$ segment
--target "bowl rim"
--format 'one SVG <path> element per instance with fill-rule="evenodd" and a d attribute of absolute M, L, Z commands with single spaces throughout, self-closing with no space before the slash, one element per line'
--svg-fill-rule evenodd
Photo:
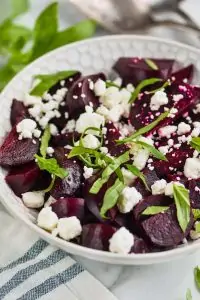
<path fill-rule="evenodd" d="M 6 201 L 2 196 L 0 190 L 0 201 L 12 215 L 24 223 L 32 230 L 38 234 L 42 238 L 52 244 L 61 248 L 70 253 L 96 260 L 116 264 L 124 264 L 131 265 L 157 263 L 170 260 L 197 250 L 200 249 L 200 239 L 186 245 L 173 249 L 160 252 L 149 253 L 133 254 L 118 254 L 105 251 L 97 250 L 68 242 L 60 238 L 56 237 L 39 227 L 33 222 L 24 216 L 24 214 L 19 211 L 15 210 L 15 206 Z M 179 47 L 183 49 L 197 53 L 200 57 L 200 50 L 195 47 L 171 40 L 152 36 L 140 35 L 127 34 L 125 35 L 104 35 L 106 36 L 92 38 L 81 41 L 75 42 L 71 44 L 60 47 L 40 57 L 27 66 L 12 79 L 3 90 L 0 96 L 0 101 L 4 96 L 4 94 L 11 89 L 17 79 L 22 76 L 23 72 L 27 72 L 35 64 L 43 60 L 49 56 L 56 55 L 57 51 L 67 48 L 67 49 L 79 47 L 81 45 L 95 43 L 95 41 L 108 41 L 116 40 L 122 41 L 127 39 L 130 40 L 138 40 L 146 42 L 152 42 L 163 43 Z"/>

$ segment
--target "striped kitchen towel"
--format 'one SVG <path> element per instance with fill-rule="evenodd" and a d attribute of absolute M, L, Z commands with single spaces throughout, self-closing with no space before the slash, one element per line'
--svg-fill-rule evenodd
<path fill-rule="evenodd" d="M 9 300 L 36 300 L 34 299 L 50 300 L 117 300 L 115 296 L 110 293 L 105 287 L 78 263 L 71 258 L 66 252 L 49 245 L 44 241 L 40 239 L 32 232 L 20 223 L 11 217 L 0 207 L 0 299 Z"/>

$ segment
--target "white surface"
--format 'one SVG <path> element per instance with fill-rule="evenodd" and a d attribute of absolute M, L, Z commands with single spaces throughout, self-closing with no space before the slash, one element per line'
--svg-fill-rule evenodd
<path fill-rule="evenodd" d="M 188 256 L 183 259 L 155 266 L 139 267 L 130 267 L 112 266 L 100 263 L 92 262 L 82 258 L 78 258 L 86 267 L 90 271 L 115 293 L 119 300 L 162 300 L 178 300 L 185 299 L 185 294 L 188 287 L 191 287 L 193 295 L 193 300 L 197 300 L 200 296 L 195 289 L 193 279 L 193 267 L 200 263 L 200 253 L 198 254 Z M 65 10 L 64 8 L 65 4 L 63 4 L 62 15 L 63 23 L 70 24 L 80 19 L 81 15 L 74 10 L 71 6 L 67 5 Z M 33 12 L 24 18 L 24 22 L 31 24 L 38 11 L 38 7 L 43 8 L 49 1 L 47 0 L 43 0 L 41 6 L 41 1 L 37 0 L 33 0 L 34 3 Z M 199 12 L 200 5 L 199 0 L 193 0 L 189 1 L 197 4 L 192 6 L 193 12 Z M 186 41 L 191 42 L 191 37 L 186 37 L 184 35 L 179 38 Z"/>

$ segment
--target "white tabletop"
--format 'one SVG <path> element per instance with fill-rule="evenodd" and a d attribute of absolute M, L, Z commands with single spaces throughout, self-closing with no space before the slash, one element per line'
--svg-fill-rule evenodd
<path fill-rule="evenodd" d="M 75 258 L 78 260 L 93 274 L 109 288 L 120 300 L 186 300 L 185 295 L 187 288 L 191 288 L 194 300 L 200 299 L 200 293 L 198 293 L 194 285 L 193 270 L 196 265 L 200 264 L 200 250 L 199 253 L 188 256 L 183 259 L 163 264 L 138 267 L 128 267 L 109 265 L 95 262 L 81 258 Z M 65 0 L 60 0 L 61 8 L 61 26 L 70 25 L 83 18 L 81 14 Z M 155 31 L 150 34 L 163 35 L 164 33 L 166 37 L 178 40 L 192 44 L 200 45 L 200 41 L 191 35 L 189 36 L 183 32 L 176 33 L 167 31 L 161 32 Z M 22 22 L 27 24 L 32 25 L 36 16 L 40 10 L 48 4 L 51 0 L 32 0 L 32 8 L 30 13 L 22 19 Z M 199 17 L 200 1 L 198 0 L 187 0 L 185 8 L 192 15 L 196 21 Z M 107 33 L 103 30 L 99 30 L 97 35 L 101 35 Z M 1 12 L 3 11 L 2 2 L 1 0 Z"/>

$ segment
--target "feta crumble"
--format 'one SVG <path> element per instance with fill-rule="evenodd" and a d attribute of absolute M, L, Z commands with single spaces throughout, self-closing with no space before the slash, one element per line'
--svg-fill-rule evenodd
<path fill-rule="evenodd" d="M 82 114 L 81 114 L 78 119 L 76 123 L 76 124 L 75 128 L 77 132 L 82 133 L 89 127 L 94 127 L 99 128 L 104 125 L 105 121 L 105 118 L 102 116 L 96 113 L 92 112 L 93 113 L 87 112 Z M 87 132 L 96 135 L 98 134 L 97 131 L 94 131 L 90 130 Z"/>
<path fill-rule="evenodd" d="M 198 179 L 200 176 L 200 160 L 197 158 L 187 158 L 184 166 L 184 174 L 187 178 Z"/>
<path fill-rule="evenodd" d="M 22 194 L 22 199 L 26 207 L 31 208 L 39 208 L 43 206 L 44 204 L 44 197 L 45 193 L 41 191 L 35 191 L 31 192 L 27 192 Z"/>
<path fill-rule="evenodd" d="M 129 186 L 130 185 L 134 182 L 137 177 L 138 176 L 136 176 L 131 172 L 123 167 L 121 169 L 124 180 L 125 185 Z"/>
<path fill-rule="evenodd" d="M 168 104 L 168 99 L 167 94 L 163 91 L 157 91 L 151 98 L 150 104 L 150 108 L 152 111 L 156 111 L 159 110 L 162 105 Z"/>
<path fill-rule="evenodd" d="M 191 126 L 188 124 L 184 122 L 182 122 L 178 124 L 178 129 L 177 133 L 178 135 L 182 135 L 187 133 L 191 131 Z"/>
<path fill-rule="evenodd" d="M 100 146 L 100 142 L 97 137 L 91 134 L 87 134 L 82 140 L 83 145 L 85 148 L 96 149 Z"/>
<path fill-rule="evenodd" d="M 173 197 L 173 185 L 175 184 L 181 186 L 185 187 L 184 186 L 184 185 L 177 181 L 172 181 L 168 183 L 167 184 L 165 188 L 165 195 L 168 196 Z"/>
<path fill-rule="evenodd" d="M 46 151 L 49 156 L 50 154 L 50 156 L 54 153 L 54 149 L 51 147 L 47 147 Z"/>
<path fill-rule="evenodd" d="M 18 123 L 16 127 L 17 133 L 19 133 L 19 140 L 23 139 L 24 138 L 30 138 L 30 140 L 33 136 L 37 126 L 36 122 L 31 119 L 26 119 L 22 120 L 22 121 Z"/>
<path fill-rule="evenodd" d="M 177 128 L 177 126 L 173 125 L 169 125 L 161 128 L 159 128 L 158 133 L 160 137 L 169 137 L 174 133 L 176 132 Z"/>
<path fill-rule="evenodd" d="M 109 241 L 110 244 L 109 247 L 110 252 L 122 254 L 128 254 L 131 250 L 134 244 L 134 236 L 124 227 L 122 227 L 116 231 L 113 235 Z"/>
<path fill-rule="evenodd" d="M 119 198 L 118 203 L 118 207 L 120 212 L 122 213 L 126 213 L 130 212 L 133 208 L 133 207 L 137 205 L 140 200 L 142 200 L 142 195 L 134 188 L 136 187 L 125 187 L 122 192 L 122 193 Z"/>
<path fill-rule="evenodd" d="M 133 164 L 140 170 L 144 169 L 149 158 L 149 151 L 146 149 L 141 149 L 135 154 L 134 155 Z"/>
<path fill-rule="evenodd" d="M 166 180 L 163 179 L 155 181 L 155 183 L 151 186 L 152 194 L 153 195 L 158 195 L 163 194 L 165 193 L 165 189 L 167 184 Z"/>
<path fill-rule="evenodd" d="M 99 79 L 95 82 L 94 87 L 94 92 L 96 96 L 103 96 L 106 92 L 106 82 L 101 79 Z"/>
<path fill-rule="evenodd" d="M 121 97 L 122 97 L 120 92 L 118 88 L 113 86 L 108 88 L 107 88 L 105 93 L 104 95 L 100 97 L 100 101 L 103 105 L 109 109 L 113 108 L 113 107 L 121 102 Z"/>
<path fill-rule="evenodd" d="M 53 229 L 57 227 L 58 222 L 58 218 L 56 214 L 52 211 L 52 207 L 45 207 L 39 212 L 37 220 L 37 225 L 42 228 L 49 231 L 53 231 Z"/>
<path fill-rule="evenodd" d="M 58 222 L 57 231 L 58 229 L 58 235 L 65 240 L 69 241 L 69 240 L 73 239 L 81 234 L 82 230 L 82 228 L 81 224 L 79 220 L 76 216 L 71 216 L 73 217 L 68 217 L 59 219 Z"/>
<path fill-rule="evenodd" d="M 86 166 L 84 166 L 84 171 L 83 175 L 85 179 L 89 179 L 93 174 L 94 170 L 93 168 L 89 168 Z"/>

